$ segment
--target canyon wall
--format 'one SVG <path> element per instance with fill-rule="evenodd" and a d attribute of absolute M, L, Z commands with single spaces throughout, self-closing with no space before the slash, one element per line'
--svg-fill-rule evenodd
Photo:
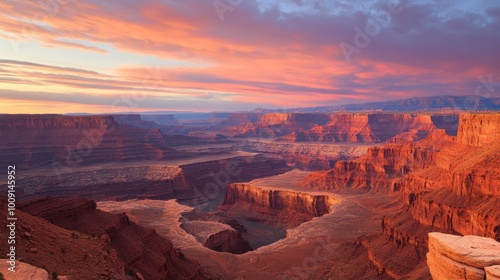
<path fill-rule="evenodd" d="M 207 279 L 199 264 L 188 259 L 166 239 L 157 234 L 155 230 L 140 226 L 131 221 L 125 213 L 117 215 L 97 210 L 94 201 L 78 199 L 65 200 L 53 198 L 43 198 L 24 203 L 19 205 L 19 209 L 28 213 L 44 219 L 64 229 L 75 231 L 91 236 L 99 236 L 116 254 L 123 263 L 127 271 L 139 272 L 146 279 Z M 33 230 L 41 230 L 39 227 Z M 96 256 L 89 256 L 90 259 Z"/>
<path fill-rule="evenodd" d="M 0 164 L 7 165 L 15 164 L 18 169 L 27 169 L 40 166 L 46 167 L 48 166 L 72 168 L 78 166 L 87 164 L 131 160 L 142 160 L 146 159 L 155 160 L 180 157 L 179 153 L 167 146 L 162 134 L 158 128 L 140 128 L 118 123 L 113 116 L 73 116 L 51 115 L 1 115 L 0 120 L 0 150 L 3 156 L 0 160 Z"/>
<path fill-rule="evenodd" d="M 312 194 L 283 189 L 271 189 L 263 187 L 254 186 L 250 184 L 238 183 L 228 185 L 223 203 L 218 209 L 226 212 L 227 215 L 236 217 L 240 216 L 265 223 L 278 224 L 283 223 L 285 224 L 296 225 L 309 220 L 315 217 L 319 217 L 330 212 L 337 199 L 332 196 L 324 194 Z"/>
<path fill-rule="evenodd" d="M 235 254 L 242 254 L 252 250 L 250 245 L 243 237 L 239 232 L 233 229 L 227 229 L 222 231 L 215 233 L 209 236 L 207 240 L 205 241 L 204 246 L 218 252 L 227 252 Z"/>
<path fill-rule="evenodd" d="M 492 238 L 500 242 L 500 183 L 500 136 L 497 131 L 500 121 L 500 113 L 486 113 L 472 114 L 468 113 L 460 116 L 460 122 L 457 136 L 449 136 L 443 131 L 438 130 L 416 143 L 390 144 L 380 147 L 370 148 L 365 156 L 353 161 L 338 161 L 332 170 L 313 173 L 302 182 L 305 188 L 327 190 L 338 192 L 350 192 L 363 191 L 384 193 L 397 197 L 401 204 L 401 210 L 385 216 L 382 221 L 382 234 L 368 238 L 362 243 L 370 253 L 374 264 L 380 266 L 380 270 L 392 278 L 404 277 L 416 273 L 415 267 L 421 267 L 426 258 L 428 239 L 427 234 L 432 231 L 466 235 L 475 235 Z M 421 273 L 426 274 L 423 267 Z"/>
<path fill-rule="evenodd" d="M 366 145 L 353 145 L 349 143 L 345 144 L 317 143 L 297 143 L 273 141 L 242 141 L 235 143 L 236 148 L 245 151 L 270 154 L 284 159 L 288 165 L 301 169 L 310 170 L 328 170 L 333 168 L 335 162 L 342 159 L 350 159 L 359 157 L 365 154 L 370 146 Z"/>
<path fill-rule="evenodd" d="M 244 239 L 241 233 L 234 229 L 230 226 L 216 221 L 201 221 L 186 221 L 181 224 L 181 228 L 193 236 L 202 244 L 206 247 L 218 252 L 226 252 L 234 254 L 243 254 L 252 250 L 252 248 L 247 240 Z"/>
<path fill-rule="evenodd" d="M 477 146 L 481 146 L 498 143 L 500 136 L 500 119 L 497 114 L 462 114 L 460 117 L 460 125 L 458 130 L 457 141 L 464 144 Z"/>
<path fill-rule="evenodd" d="M 222 123 L 219 129 L 226 135 L 233 137 L 247 137 L 252 138 L 275 139 L 298 142 L 302 141 L 315 142 L 340 142 L 363 143 L 377 143 L 387 141 L 401 142 L 418 140 L 423 138 L 437 129 L 444 129 L 453 136 L 456 132 L 458 115 L 385 113 L 371 113 L 367 114 L 353 113 L 322 114 L 316 113 L 308 114 L 294 113 L 288 114 L 280 113 L 256 115 L 256 114 L 247 115 L 241 114 L 231 115 L 227 121 Z"/>
<path fill-rule="evenodd" d="M 99 200 L 113 199 L 122 200 L 136 198 L 165 199 L 179 197 L 190 197 L 191 188 L 186 177 L 181 168 L 174 166 L 162 166 L 155 165 L 151 166 L 125 167 L 117 167 L 80 171 L 69 172 L 56 175 L 47 175 L 31 176 L 18 180 L 18 191 L 26 196 L 84 197 Z"/>
<path fill-rule="evenodd" d="M 178 166 L 162 165 L 159 162 L 145 166 L 125 166 L 119 167 L 121 165 L 96 168 L 70 169 L 63 173 L 55 175 L 39 175 L 27 176 L 17 180 L 17 188 L 18 194 L 25 197 L 48 196 L 72 198 L 79 197 L 97 200 L 124 200 L 137 198 L 146 199 L 168 199 L 175 198 L 181 200 L 195 200 L 199 199 L 206 200 L 208 196 L 222 196 L 224 188 L 231 182 L 250 180 L 263 176 L 269 176 L 282 173 L 290 169 L 283 160 L 268 157 L 261 155 L 253 156 L 237 156 L 219 159 L 215 158 L 206 160 L 200 158 L 198 162 L 193 158 L 193 162 Z"/>
<path fill-rule="evenodd" d="M 18 207 L 16 211 L 16 259 L 46 270 L 50 275 L 68 276 L 72 279 L 78 280 L 95 279 L 107 279 L 120 280 L 125 279 L 125 265 L 109 242 L 105 240 L 62 228 L 51 223 L 45 219 L 31 215 L 23 211 Z M 0 196 L 0 215 L 7 217 L 7 198 Z M 9 231 L 1 229 L 0 237 L 6 244 Z M 0 250 L 0 254 L 5 256 L 9 253 L 4 245 Z M 7 229 L 7 219 L 0 220 L 0 226 Z M 87 211 L 88 205 L 75 211 L 75 213 L 82 213 Z M 15 276 L 23 277 L 18 273 L 22 270 L 16 270 Z M 52 204 L 47 206 L 61 209 L 56 205 Z M 21 278 L 25 279 L 40 279 L 38 278 Z M 72 210 L 67 210 L 65 216 Z M 18 278 L 6 278 L 10 279 L 20 279 Z"/>

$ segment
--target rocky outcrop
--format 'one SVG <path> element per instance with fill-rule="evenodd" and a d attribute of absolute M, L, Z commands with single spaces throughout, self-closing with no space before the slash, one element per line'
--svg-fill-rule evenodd
<path fill-rule="evenodd" d="M 479 146 L 490 145 L 488 144 L 498 143 L 500 136 L 500 117 L 496 114 L 462 114 L 460 117 L 460 124 L 457 137 L 457 142 L 469 145 Z"/>
<path fill-rule="evenodd" d="M 47 271 L 43 269 L 39 268 L 23 262 L 17 262 L 15 272 L 10 271 L 7 269 L 11 266 L 8 264 L 8 260 L 4 259 L 0 259 L 0 272 L 4 278 L 2 279 L 17 280 L 25 280 L 29 279 L 46 280 L 51 280 Z"/>
<path fill-rule="evenodd" d="M 369 149 L 366 155 L 353 161 L 339 161 L 332 170 L 324 172 L 315 172 L 303 181 L 303 187 L 342 192 L 365 191 L 389 193 L 400 198 L 401 208 L 395 213 L 387 215 L 382 219 L 382 236 L 368 238 L 366 247 L 371 250 L 372 257 L 389 276 L 397 278 L 413 274 L 415 266 L 424 262 L 427 249 L 427 233 L 431 231 L 488 237 L 500 241 L 500 211 L 498 207 L 500 203 L 499 189 L 500 171 L 498 164 L 500 160 L 500 138 L 494 128 L 500 120 L 500 113 L 462 114 L 457 137 L 449 136 L 443 131 L 436 131 L 424 139 L 414 143 L 392 144 Z M 412 259 L 413 264 L 403 268 L 400 261 L 392 261 L 396 259 L 408 261 Z M 487 136 L 475 137 L 482 134 Z"/>
<path fill-rule="evenodd" d="M 50 115 L 8 115 L 0 118 L 0 132 L 2 136 L 0 140 L 0 150 L 3 156 L 0 161 L 3 165 L 16 164 L 17 169 L 27 169 L 40 166 L 52 166 L 56 168 L 72 168 L 87 164 L 131 160 L 140 160 L 149 159 L 154 160 L 179 157 L 179 153 L 167 146 L 159 128 L 140 128 L 118 123 L 113 116 L 72 116 Z"/>
<path fill-rule="evenodd" d="M 278 113 L 257 115 L 253 113 L 246 115 L 241 113 L 236 116 L 230 117 L 227 121 L 222 123 L 221 128 L 224 134 L 234 137 L 244 137 L 270 139 L 278 139 L 296 142 L 304 141 L 313 142 L 339 142 L 362 143 L 380 143 L 395 138 L 394 142 L 417 140 L 421 139 L 437 129 L 443 129 L 452 134 L 456 133 L 457 116 L 421 114 L 381 113 L 364 114 L 356 113 L 317 114 L 288 113 Z M 394 138 L 400 134 L 405 134 L 404 137 Z"/>
<path fill-rule="evenodd" d="M 180 166 L 185 174 L 189 184 L 194 190 L 194 196 L 195 200 L 200 198 L 199 202 L 203 203 L 207 196 L 222 197 L 228 184 L 235 182 L 248 181 L 261 177 L 270 176 L 283 173 L 292 169 L 287 166 L 284 160 L 270 157 L 259 154 L 255 156 L 244 156 L 236 157 L 214 161 L 207 161 L 192 163 Z"/>
<path fill-rule="evenodd" d="M 218 232 L 210 236 L 209 237 L 204 244 L 204 246 L 218 252 L 227 252 L 235 254 L 242 254 L 252 250 L 250 244 L 244 239 L 240 233 L 233 229 L 227 229 L 220 232 Z"/>
<path fill-rule="evenodd" d="M 218 209 L 226 212 L 225 214 L 236 217 L 244 217 L 266 223 L 276 224 L 285 223 L 283 224 L 297 225 L 315 217 L 319 217 L 330 212 L 337 199 L 332 196 L 325 194 L 314 194 L 282 189 L 274 189 L 263 187 L 254 186 L 250 184 L 238 183 L 228 185 L 223 203 Z"/>
<path fill-rule="evenodd" d="M 76 231 L 71 231 L 55 225 L 45 219 L 30 215 L 19 208 L 15 210 L 16 218 L 16 252 L 17 260 L 45 270 L 47 272 L 31 268 L 29 273 L 40 273 L 40 277 L 47 275 L 66 275 L 75 280 L 94 279 L 108 279 L 119 280 L 126 279 L 124 262 L 120 258 L 114 248 L 110 246 L 109 242 L 96 236 L 86 235 Z M 7 199 L 0 196 L 0 216 L 7 217 Z M 2 230 L 0 234 L 0 238 L 6 241 L 10 231 Z M 0 254 L 4 256 L 10 253 L 6 245 L 0 249 Z M 7 219 L 0 220 L 0 226 L 7 229 Z M 44 279 L 33 276 L 20 279 Z M 21 270 L 16 270 L 15 276 L 21 276 Z M 60 208 L 52 203 L 47 207 Z M 10 278 L 4 273 L 8 280 L 17 278 Z M 79 207 L 86 203 L 78 203 Z M 62 211 L 67 214 L 72 211 Z M 18 268 L 24 267 L 22 263 Z M 75 212 L 81 213 L 81 209 Z M 2 260 L 2 264 L 7 263 Z"/>
<path fill-rule="evenodd" d="M 226 252 L 234 254 L 242 254 L 252 250 L 252 248 L 247 240 L 243 238 L 242 234 L 228 225 L 212 221 L 188 221 L 181 224 L 181 228 L 193 236 L 206 247 L 219 252 Z"/>
<path fill-rule="evenodd" d="M 184 257 L 183 253 L 173 247 L 170 241 L 158 235 L 155 230 L 149 229 L 138 225 L 131 221 L 125 213 L 117 215 L 97 210 L 94 202 L 80 199 L 66 200 L 51 198 L 35 200 L 20 206 L 20 210 L 35 214 L 62 228 L 80 232 L 92 236 L 98 236 L 108 244 L 108 248 L 112 249 L 125 265 L 127 271 L 139 272 L 146 279 L 205 279 L 204 274 L 198 264 Z M 86 211 L 71 211 L 72 206 L 82 209 L 81 205 L 93 206 L 90 211 L 85 207 Z M 67 214 L 59 216 L 59 212 Z"/>
<path fill-rule="evenodd" d="M 369 146 L 365 145 L 340 144 L 322 143 L 297 143 L 273 141 L 243 141 L 235 143 L 237 148 L 245 151 L 271 154 L 284 159 L 288 165 L 298 168 L 308 170 L 328 170 L 334 167 L 335 162 L 344 159 L 352 159 L 357 158 L 365 154 Z"/>
<path fill-rule="evenodd" d="M 494 279 L 497 268 L 492 266 L 500 265 L 500 244 L 493 239 L 470 235 L 464 237 L 433 232 L 429 234 L 429 252 L 427 255 L 427 261 L 433 279 L 472 279 L 470 280 Z M 486 277 L 486 269 L 490 276 Z"/>
<path fill-rule="evenodd" d="M 23 192 L 25 196 L 38 196 L 42 195 L 46 196 L 67 197 L 84 197 L 99 200 L 110 199 L 125 200 L 123 199 L 142 198 L 161 199 L 190 197 L 191 188 L 187 180 L 185 175 L 179 167 L 154 165 L 150 166 L 129 167 L 102 169 L 92 169 L 84 171 L 76 171 L 50 176 L 33 176 L 18 180 L 19 190 Z"/>
<path fill-rule="evenodd" d="M 282 173 L 290 169 L 283 160 L 259 155 L 255 156 L 245 156 L 197 158 L 180 161 L 187 163 L 179 166 L 172 166 L 159 163 L 151 163 L 124 165 L 110 166 L 106 168 L 102 166 L 70 169 L 66 170 L 62 173 L 54 175 L 40 175 L 28 176 L 17 180 L 18 192 L 26 197 L 43 196 L 51 196 L 65 198 L 83 197 L 97 200 L 123 200 L 136 198 L 149 199 L 168 199 L 175 198 L 181 200 L 191 200 L 201 196 L 205 196 L 207 186 L 213 190 L 214 185 L 221 197 L 226 186 L 231 182 L 254 179 L 261 176 L 268 176 Z"/>

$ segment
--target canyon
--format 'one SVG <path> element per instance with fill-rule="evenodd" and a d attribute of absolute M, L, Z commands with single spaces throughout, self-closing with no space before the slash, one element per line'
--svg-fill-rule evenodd
<path fill-rule="evenodd" d="M 31 237 L 22 239 L 23 261 L 52 273 L 56 271 L 62 275 L 125 279 L 262 279 L 429 279 L 445 270 L 444 265 L 458 261 L 445 259 L 431 252 L 437 246 L 431 237 L 439 233 L 473 235 L 500 241 L 500 114 L 487 112 L 465 113 L 450 112 L 412 113 L 343 113 L 232 113 L 202 122 L 158 116 L 119 115 L 111 116 L 9 115 L 0 119 L 2 163 L 20 166 L 16 181 L 19 212 L 28 225 L 19 225 Z M 88 256 L 104 256 L 97 276 L 84 272 L 89 266 L 74 268 L 83 257 L 77 254 L 79 248 L 88 248 Z M 68 260 L 63 266 L 64 253 L 53 250 L 43 242 L 65 248 Z M 496 275 L 498 267 L 481 266 L 484 275 Z M 7 188 L 6 182 L 1 179 L 0 186 Z M 52 253 L 58 257 L 48 261 Z"/>

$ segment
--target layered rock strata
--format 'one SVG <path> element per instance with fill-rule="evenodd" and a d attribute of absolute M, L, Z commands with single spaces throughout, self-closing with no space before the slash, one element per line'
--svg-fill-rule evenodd
<path fill-rule="evenodd" d="M 280 224 L 298 225 L 315 217 L 319 217 L 330 212 L 337 199 L 332 196 L 325 194 L 312 194 L 308 193 L 282 189 L 273 189 L 264 187 L 254 186 L 250 184 L 236 183 L 228 186 L 223 202 L 219 209 L 228 215 L 236 217 L 243 217 L 261 222 L 275 224 Z"/>
<path fill-rule="evenodd" d="M 369 114 L 353 113 L 342 113 L 330 114 L 312 113 L 308 114 L 300 113 L 278 113 L 257 115 L 253 113 L 249 114 L 238 113 L 230 115 L 229 119 L 223 123 L 221 128 L 224 134 L 234 137 L 245 137 L 271 139 L 278 139 L 290 141 L 337 142 L 366 143 L 375 143 L 387 141 L 395 137 L 394 141 L 411 141 L 421 139 L 437 129 L 444 129 L 451 134 L 455 134 L 458 120 L 458 115 L 385 113 L 373 113 Z M 400 134 L 405 136 L 396 137 Z"/>
<path fill-rule="evenodd" d="M 461 279 L 480 280 L 498 279 L 500 275 L 498 268 L 500 264 L 500 244 L 493 239 L 476 236 L 457 236 L 433 232 L 429 234 L 429 252 L 427 255 L 427 261 L 433 279 L 442 279 L 457 280 Z"/>
<path fill-rule="evenodd" d="M 207 197 L 208 189 L 217 191 L 217 195 L 222 196 L 225 188 L 230 182 L 253 179 L 263 175 L 268 176 L 282 173 L 290 169 L 283 160 L 259 155 L 255 156 L 236 156 L 228 158 L 196 161 L 178 166 L 162 165 L 160 161 L 144 166 L 121 166 L 102 168 L 69 169 L 64 173 L 53 175 L 40 175 L 28 176 L 17 180 L 18 193 L 27 197 L 42 196 L 67 197 L 83 197 L 96 200 L 123 200 L 136 198 L 149 199 L 165 199 L 176 198 L 182 200 L 190 200 Z"/>
<path fill-rule="evenodd" d="M 199 264 L 188 259 L 166 239 L 157 234 L 155 230 L 140 226 L 131 221 L 125 213 L 117 215 L 97 210 L 94 201 L 78 199 L 66 200 L 51 198 L 44 198 L 25 202 L 19 205 L 19 209 L 45 219 L 58 226 L 66 229 L 80 232 L 92 236 L 100 236 L 116 254 L 123 262 L 128 271 L 138 272 L 146 279 L 206 279 L 205 275 Z"/>
<path fill-rule="evenodd" d="M 243 237 L 241 233 L 235 230 L 228 225 L 216 222 L 204 221 L 189 221 L 181 224 L 181 228 L 192 235 L 201 243 L 206 247 L 219 252 L 226 252 L 236 254 L 242 254 L 252 250 L 250 244 Z"/>
<path fill-rule="evenodd" d="M 156 160 L 180 157 L 179 153 L 167 146 L 160 129 L 156 128 L 140 128 L 118 123 L 113 116 L 73 116 L 51 115 L 5 115 L 0 118 L 0 149 L 2 156 L 0 163 L 4 165 L 15 164 L 18 169 L 27 169 L 40 166 L 49 166 L 73 168 L 78 166 L 96 163 L 124 161 L 129 160 Z"/>
<path fill-rule="evenodd" d="M 490 238 L 500 241 L 500 191 L 499 187 L 500 173 L 500 137 L 497 130 L 500 119 L 500 114 L 496 113 L 461 114 L 458 136 L 449 136 L 443 131 L 436 131 L 424 139 L 415 143 L 393 144 L 369 149 L 366 156 L 353 161 L 339 161 L 331 171 L 314 173 L 303 181 L 303 187 L 338 192 L 347 192 L 362 191 L 387 193 L 399 198 L 401 210 L 387 215 L 382 221 L 382 235 L 369 237 L 365 243 L 376 263 L 380 265 L 380 271 L 393 278 L 408 277 L 416 273 L 415 267 L 419 267 L 426 259 L 428 233 L 432 231 L 466 235 L 476 235 Z M 408 262 L 412 265 L 404 266 L 400 264 Z M 427 274 L 422 270 L 423 275 Z"/>

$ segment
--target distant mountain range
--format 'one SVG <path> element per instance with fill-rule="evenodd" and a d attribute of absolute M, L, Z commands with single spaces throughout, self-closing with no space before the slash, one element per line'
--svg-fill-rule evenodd
<path fill-rule="evenodd" d="M 414 98 L 390 101 L 354 104 L 331 106 L 327 106 L 303 108 L 295 108 L 283 110 L 281 109 L 257 109 L 253 112 L 264 113 L 274 113 L 278 112 L 295 113 L 320 113 L 329 112 L 358 111 L 383 111 L 400 112 L 417 111 L 454 110 L 478 110 L 493 111 L 500 110 L 500 98 L 486 98 L 478 96 L 433 96 L 429 97 L 418 97 Z"/>

